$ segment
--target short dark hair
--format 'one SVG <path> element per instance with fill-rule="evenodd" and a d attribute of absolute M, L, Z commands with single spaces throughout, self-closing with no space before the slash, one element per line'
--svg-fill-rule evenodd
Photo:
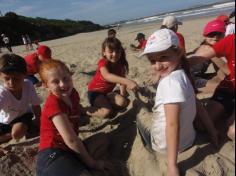
<path fill-rule="evenodd" d="M 135 40 L 141 39 L 145 38 L 145 34 L 141 33 L 138 33 Z"/>
<path fill-rule="evenodd" d="M 116 34 L 117 33 L 115 29 L 109 29 L 108 31 L 108 35 Z"/>
<path fill-rule="evenodd" d="M 26 74 L 27 72 L 27 65 L 25 61 L 21 56 L 14 54 L 5 54 L 0 57 L 0 72 L 5 73 L 17 72 L 19 73 Z"/>

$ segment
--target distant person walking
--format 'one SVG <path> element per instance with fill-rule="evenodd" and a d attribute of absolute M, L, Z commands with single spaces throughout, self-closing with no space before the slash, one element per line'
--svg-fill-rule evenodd
<path fill-rule="evenodd" d="M 24 46 L 25 44 L 25 48 L 27 52 L 29 49 L 26 37 L 27 36 L 23 35 L 21 36 L 22 40 Z"/>
<path fill-rule="evenodd" d="M 26 39 L 27 43 L 31 50 L 34 50 L 32 43 L 32 41 L 29 35 L 28 34 L 24 35 L 26 36 Z"/>
<path fill-rule="evenodd" d="M 5 46 L 11 53 L 12 51 L 12 50 L 9 37 L 7 36 L 5 35 L 7 34 L 1 34 L 2 40 L 4 44 L 4 48 Z"/>

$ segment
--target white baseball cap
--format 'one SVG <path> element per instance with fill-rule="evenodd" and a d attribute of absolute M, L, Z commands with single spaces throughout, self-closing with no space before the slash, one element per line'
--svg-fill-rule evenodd
<path fill-rule="evenodd" d="M 150 36 L 148 40 L 144 51 L 141 55 L 141 56 L 145 55 L 149 53 L 153 53 L 160 52 L 164 51 L 168 49 L 172 46 L 178 47 L 179 45 L 179 39 L 177 35 L 172 30 L 166 29 L 162 29 L 155 32 Z"/>
<path fill-rule="evenodd" d="M 168 16 L 164 18 L 163 21 L 162 25 L 163 25 L 170 29 L 171 28 L 175 26 L 176 25 L 182 25 L 182 22 L 178 21 L 178 19 L 174 16 Z"/>

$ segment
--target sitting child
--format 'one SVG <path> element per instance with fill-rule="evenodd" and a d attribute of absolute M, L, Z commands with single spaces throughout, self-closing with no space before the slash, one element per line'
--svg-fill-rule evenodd
<path fill-rule="evenodd" d="M 86 166 L 91 169 L 97 169 L 101 170 L 110 166 L 102 161 L 95 160 L 88 151 L 102 151 L 98 148 L 101 146 L 103 147 L 107 145 L 103 141 L 107 141 L 101 139 L 93 144 L 91 149 L 87 144 L 85 147 L 85 142 L 78 137 L 80 116 L 81 110 L 79 94 L 75 89 L 73 85 L 71 73 L 65 64 L 60 61 L 51 59 L 42 63 L 40 67 L 39 73 L 44 85 L 49 92 L 46 102 L 43 109 L 41 118 L 40 139 L 39 152 L 37 162 L 37 176 L 43 176 L 47 175 L 54 176 L 60 176 L 65 175 L 72 176 L 84 176 Z"/>
<path fill-rule="evenodd" d="M 136 40 L 140 43 L 138 44 L 140 45 L 136 46 L 133 44 L 130 45 L 131 49 L 135 51 L 143 51 L 145 49 L 147 41 L 145 38 L 145 35 L 142 33 L 138 33 L 136 39 L 134 40 Z"/>
<path fill-rule="evenodd" d="M 0 143 L 5 142 L 11 139 L 20 139 L 25 136 L 27 131 L 30 127 L 34 114 L 36 119 L 39 119 L 41 111 L 40 104 L 40 100 L 38 97 L 34 87 L 32 83 L 28 81 L 24 80 L 27 72 L 26 68 L 26 64 L 24 59 L 14 54 L 6 54 L 0 57 L 0 76 L 2 83 L 0 86 Z"/>
<path fill-rule="evenodd" d="M 38 77 L 35 77 L 35 74 L 37 74 L 39 69 L 39 65 L 44 61 L 50 59 L 51 59 L 51 57 L 52 53 L 50 48 L 46 46 L 42 45 L 38 47 L 37 52 L 35 52 L 26 56 L 25 55 L 25 60 L 27 64 L 27 75 L 26 79 L 30 80 L 36 87 L 40 87 L 42 84 L 43 83 L 36 78 Z"/>
<path fill-rule="evenodd" d="M 127 106 L 128 102 L 125 97 L 127 92 L 126 91 L 126 87 L 131 90 L 136 89 L 137 85 L 135 82 L 126 78 L 126 74 L 128 71 L 128 63 L 126 59 L 126 55 L 121 43 L 118 39 L 114 38 L 107 38 L 103 43 L 102 47 L 102 51 L 103 57 L 99 60 L 98 67 L 96 74 L 88 86 L 88 95 L 90 103 L 93 107 L 88 108 L 87 113 L 88 115 L 102 118 L 106 118 L 110 116 L 114 108 L 123 108 Z M 120 84 L 120 93 L 114 93 L 113 91 L 117 84 Z"/>
<path fill-rule="evenodd" d="M 172 31 L 168 29 L 161 29 L 163 30 L 156 31 L 149 39 L 143 54 L 146 55 L 149 60 L 156 69 L 157 76 L 161 78 L 158 84 L 155 105 L 153 109 L 154 113 L 152 126 L 149 130 L 145 129 L 142 120 L 138 119 L 137 122 L 138 128 L 145 142 L 147 147 L 156 153 L 162 153 L 167 155 L 167 176 L 179 176 L 179 172 L 177 164 L 178 153 L 183 151 L 192 146 L 195 140 L 196 133 L 193 124 L 196 114 L 196 100 L 192 80 L 189 73 L 189 69 L 186 64 L 186 60 L 185 55 L 179 45 L 179 40 L 177 35 Z"/>

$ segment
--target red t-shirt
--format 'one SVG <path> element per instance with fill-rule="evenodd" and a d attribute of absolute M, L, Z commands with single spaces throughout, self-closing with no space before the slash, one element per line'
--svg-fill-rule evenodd
<path fill-rule="evenodd" d="M 225 79 L 221 84 L 223 86 L 227 84 L 229 86 L 226 86 L 232 90 L 230 91 L 234 91 L 235 85 L 235 36 L 234 34 L 226 37 L 213 46 L 214 51 L 215 50 L 217 57 L 226 57 L 229 69 L 230 69 L 230 76 Z M 230 84 L 231 82 L 231 86 Z"/>
<path fill-rule="evenodd" d="M 178 33 L 176 33 L 179 39 L 179 46 L 185 50 L 185 40 L 182 34 L 181 34 L 177 32 Z"/>
<path fill-rule="evenodd" d="M 91 81 L 88 86 L 88 90 L 91 92 L 97 92 L 107 94 L 111 92 L 112 92 L 116 85 L 117 84 L 111 83 L 109 82 L 104 79 L 101 73 L 100 69 L 103 67 L 107 67 L 108 63 L 109 63 L 106 59 L 102 58 L 98 63 L 98 68 L 94 77 Z M 112 73 L 119 76 L 124 77 L 124 68 L 121 64 L 117 64 L 115 68 L 113 68 Z"/>
<path fill-rule="evenodd" d="M 38 66 L 39 68 L 38 64 L 39 66 L 39 57 L 38 59 L 37 53 L 33 53 L 28 55 L 25 57 L 25 59 L 27 66 L 27 74 L 29 75 L 33 75 L 37 73 L 38 73 L 39 69 Z"/>
<path fill-rule="evenodd" d="M 44 106 L 41 117 L 40 139 L 40 143 L 39 148 L 40 151 L 44 149 L 51 148 L 58 148 L 66 150 L 70 150 L 69 149 L 66 145 L 62 137 L 59 133 L 52 120 L 52 118 L 58 114 L 62 113 L 66 114 L 73 127 L 74 131 L 78 134 L 79 126 L 79 119 L 80 115 L 79 108 L 79 104 L 80 100 L 78 92 L 74 89 L 73 90 L 70 97 L 72 104 L 72 108 L 71 108 L 62 100 L 52 94 L 49 95 Z"/>
<path fill-rule="evenodd" d="M 142 43 L 141 41 L 138 47 L 138 49 L 145 49 L 147 42 L 147 40 L 143 40 Z"/>

